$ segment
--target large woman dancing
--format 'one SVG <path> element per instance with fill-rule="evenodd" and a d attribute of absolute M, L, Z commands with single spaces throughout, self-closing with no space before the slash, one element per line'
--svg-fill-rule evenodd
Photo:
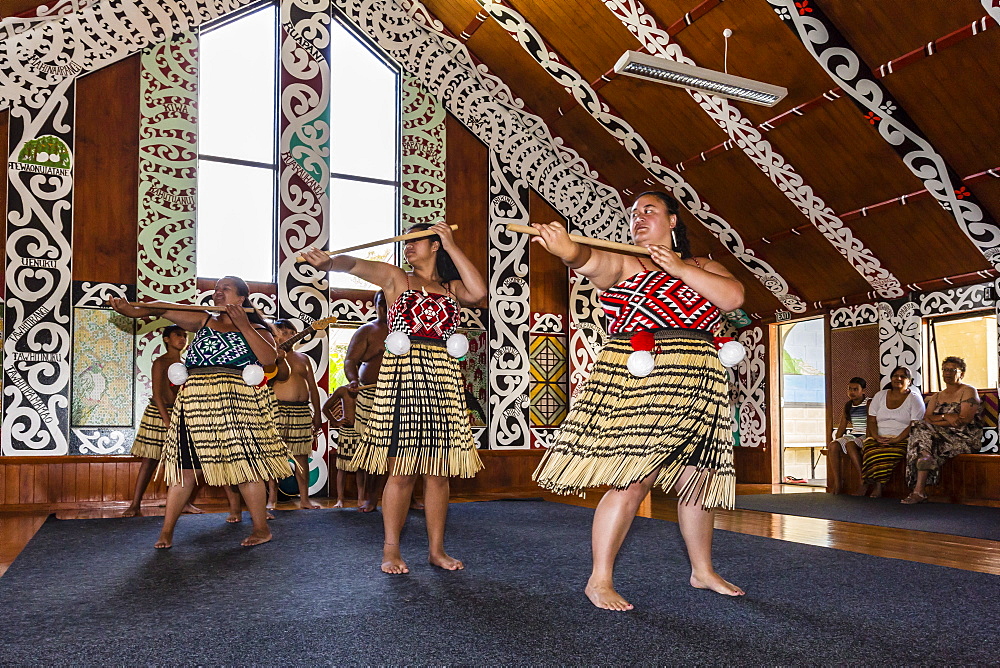
<path fill-rule="evenodd" d="M 409 351 L 399 354 L 387 353 L 382 364 L 366 429 L 351 464 L 374 474 L 390 474 L 383 493 L 383 515 L 385 538 L 381 571 L 393 574 L 410 572 L 399 548 L 400 536 L 409 508 L 412 491 L 418 476 L 423 476 L 430 564 L 449 570 L 463 569 L 463 563 L 445 553 L 444 540 L 449 494 L 449 476 L 473 477 L 482 467 L 464 408 L 464 390 L 458 360 L 446 353 L 446 340 L 457 331 L 461 304 L 474 305 L 488 294 L 482 276 L 455 243 L 449 226 L 440 222 L 433 226 L 418 223 L 411 230 L 432 229 L 437 235 L 406 242 L 403 255 L 414 271 L 408 273 L 390 264 L 359 259 L 346 255 L 332 256 L 315 249 L 302 254 L 309 263 L 322 270 L 346 272 L 382 287 L 389 305 L 389 330 L 409 335 Z"/>
<path fill-rule="evenodd" d="M 162 458 L 168 490 L 164 523 L 155 548 L 172 547 L 174 527 L 195 486 L 196 472 L 200 470 L 207 484 L 217 486 L 238 485 L 252 516 L 253 531 L 241 544 L 251 546 L 267 542 L 272 538 L 266 519 L 266 481 L 291 476 L 287 449 L 275 430 L 273 393 L 269 388 L 249 385 L 243 378 L 243 369 L 251 364 L 275 365 L 276 351 L 271 330 L 258 312 L 247 313 L 249 288 L 239 277 L 227 276 L 217 282 L 213 296 L 214 303 L 227 309 L 214 315 L 198 312 L 130 306 L 125 300 L 113 298 L 108 301 L 116 311 L 128 317 L 161 316 L 196 334 L 188 350 L 185 362 L 189 376 L 178 391 L 164 445 Z"/>
<path fill-rule="evenodd" d="M 713 344 L 712 330 L 720 319 L 719 309 L 732 310 L 742 305 L 744 288 L 719 262 L 692 257 L 676 200 L 659 191 L 640 194 L 630 213 L 633 242 L 650 250 L 652 261 L 591 249 L 573 242 L 559 223 L 535 225 L 541 234 L 533 239 L 603 291 L 600 298 L 607 315 L 609 340 L 599 355 L 589 379 L 561 427 L 556 443 L 547 451 L 535 475 L 539 485 L 558 493 L 580 493 L 588 487 L 610 486 L 596 509 L 592 533 L 593 569 L 585 593 L 596 607 L 613 610 L 630 610 L 633 606 L 613 589 L 614 562 L 640 504 L 655 485 L 679 493 L 678 520 L 691 564 L 690 585 L 736 597 L 744 592 L 715 573 L 711 554 L 715 507 L 733 508 L 735 497 L 735 478 L 727 378 Z M 634 344 L 638 350 L 652 346 L 653 370 L 643 378 L 632 374 L 626 365 Z"/>

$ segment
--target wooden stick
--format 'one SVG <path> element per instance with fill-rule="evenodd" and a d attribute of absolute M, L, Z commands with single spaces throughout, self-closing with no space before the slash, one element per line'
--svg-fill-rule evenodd
<path fill-rule="evenodd" d="M 568 234 L 569 238 L 573 241 L 580 244 L 599 249 L 621 254 L 634 255 L 650 256 L 650 251 L 644 247 L 623 243 L 591 238 L 574 234 Z M 510 223 L 505 225 L 509 231 L 527 234 L 531 236 L 539 236 L 540 234 L 536 228 L 524 225 Z"/>
<path fill-rule="evenodd" d="M 364 390 L 373 389 L 376 387 L 377 383 L 373 383 L 373 384 L 364 385 L 359 387 L 359 392 Z"/>
<path fill-rule="evenodd" d="M 220 312 L 227 310 L 225 306 L 209 306 L 178 304 L 169 304 L 157 302 L 126 302 L 130 306 L 141 308 L 149 308 L 165 310 L 187 311 Z M 255 309 L 251 307 L 243 307 L 244 312 L 253 312 Z"/>
<path fill-rule="evenodd" d="M 330 251 L 323 251 L 332 257 L 336 255 L 383 245 L 396 242 L 422 238 L 436 235 L 437 233 L 430 229 L 407 233 L 384 239 L 373 241 L 358 245 L 341 249 Z M 458 225 L 452 225 L 448 226 L 454 231 L 458 229 Z M 296 260 L 300 262 L 304 261 L 303 256 L 297 256 Z"/>
<path fill-rule="evenodd" d="M 596 239 L 574 234 L 568 234 L 569 238 L 574 242 L 591 247 L 615 253 L 637 256 L 651 256 L 649 249 L 640 246 L 611 241 L 600 239 Z M 541 234 L 534 227 L 512 223 L 506 225 L 508 230 L 514 232 L 522 233 L 532 236 L 538 236 Z"/>

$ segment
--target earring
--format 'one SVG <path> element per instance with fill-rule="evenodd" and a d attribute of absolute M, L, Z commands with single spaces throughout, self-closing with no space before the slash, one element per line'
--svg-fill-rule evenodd
<path fill-rule="evenodd" d="M 675 228 L 671 228 L 671 230 L 672 250 L 676 251 L 677 247 L 677 242 Z"/>

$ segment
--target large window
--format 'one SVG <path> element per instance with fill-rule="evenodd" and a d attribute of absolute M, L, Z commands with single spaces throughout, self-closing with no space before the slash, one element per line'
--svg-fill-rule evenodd
<path fill-rule="evenodd" d="M 927 386 L 923 390 L 935 392 L 943 388 L 941 365 L 946 357 L 953 356 L 961 357 L 966 361 L 967 369 L 963 382 L 977 388 L 996 388 L 998 380 L 998 357 L 996 312 L 992 310 L 930 318 L 926 322 L 926 371 L 923 375 Z"/>
<path fill-rule="evenodd" d="M 331 249 L 344 248 L 395 235 L 398 228 L 400 201 L 399 163 L 400 159 L 400 129 L 399 74 L 397 69 L 358 39 L 352 29 L 336 21 L 331 29 L 331 135 Z M 396 263 L 395 246 L 388 245 L 353 253 L 358 257 Z M 331 286 L 370 289 L 375 287 L 348 275 L 331 273 Z"/>
<path fill-rule="evenodd" d="M 197 254 L 198 276 L 212 278 L 232 273 L 252 281 L 271 282 L 275 280 L 275 244 L 277 223 L 278 17 L 276 4 L 269 1 L 235 18 L 226 18 L 202 29 L 200 50 L 199 191 Z M 397 234 L 400 209 L 400 113 L 398 68 L 367 46 L 347 24 L 335 22 L 331 27 L 330 182 L 331 249 L 342 248 Z M 392 245 L 357 252 L 356 256 L 396 263 L 396 251 Z M 369 289 L 374 287 L 345 274 L 331 274 L 331 286 Z"/>
<path fill-rule="evenodd" d="M 200 44 L 198 235 L 196 256 L 198 276 L 213 278 L 234 274 L 251 281 L 274 281 L 274 252 L 276 216 L 275 195 L 277 181 L 276 150 L 277 8 L 269 3 L 234 20 L 203 29 Z"/>

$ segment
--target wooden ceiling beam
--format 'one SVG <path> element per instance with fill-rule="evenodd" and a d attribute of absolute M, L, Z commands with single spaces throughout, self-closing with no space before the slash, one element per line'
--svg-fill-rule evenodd
<path fill-rule="evenodd" d="M 891 298 L 903 295 L 900 282 L 847 226 L 838 218 L 789 161 L 773 147 L 735 105 L 721 98 L 686 89 L 688 94 L 709 117 L 730 136 L 728 140 L 708 150 L 717 154 L 724 153 L 734 146 L 739 146 L 743 152 L 793 204 L 798 211 L 810 221 L 803 228 L 814 227 L 853 269 L 883 298 Z M 606 0 L 604 4 L 640 42 L 644 48 L 654 55 L 671 61 L 697 65 L 656 21 L 654 17 L 645 14 L 642 6 L 630 0 Z M 707 154 L 700 154 L 698 159 L 704 162 Z"/>
<path fill-rule="evenodd" d="M 666 31 L 669 35 L 674 36 L 707 14 L 713 9 L 719 6 L 725 0 L 703 0 L 703 1 L 667 27 Z M 640 10 L 651 16 L 649 11 L 637 3 L 635 3 Z"/>
<path fill-rule="evenodd" d="M 511 35 L 540 66 L 561 85 L 573 91 L 573 98 L 640 163 L 654 179 L 668 188 L 683 206 L 726 246 L 729 251 L 780 301 L 790 310 L 797 312 L 805 308 L 805 302 L 792 291 L 787 281 L 766 261 L 752 253 L 746 252 L 744 243 L 738 231 L 724 219 L 713 213 L 690 184 L 666 165 L 654 152 L 647 141 L 561 56 L 551 47 L 531 24 L 507 2 L 492 0 L 476 0 L 498 24 Z"/>
<path fill-rule="evenodd" d="M 959 197 L 961 179 L 914 121 L 883 85 L 842 34 L 834 22 L 815 4 L 792 0 L 767 0 L 781 19 L 833 81 L 852 99 L 867 121 L 878 128 L 878 136 L 889 144 L 907 167 L 925 186 L 945 210 L 951 212 L 961 230 L 994 267 L 1000 269 L 1000 225 L 972 193 Z"/>

